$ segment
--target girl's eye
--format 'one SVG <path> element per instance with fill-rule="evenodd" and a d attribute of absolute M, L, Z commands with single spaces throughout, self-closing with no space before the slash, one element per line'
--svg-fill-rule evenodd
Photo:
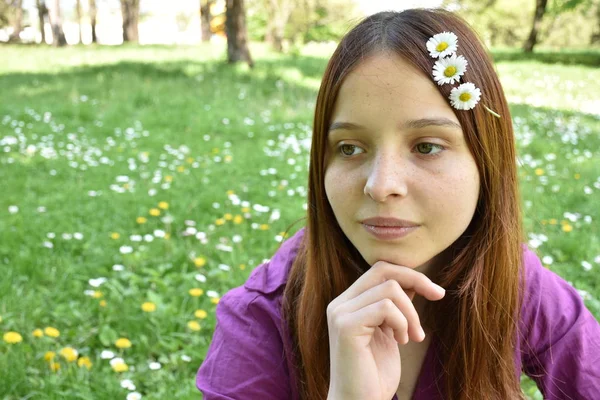
<path fill-rule="evenodd" d="M 421 143 L 416 146 L 417 150 L 420 154 L 433 156 L 438 154 L 444 149 L 443 146 L 437 144 L 431 143 Z M 431 152 L 434 147 L 436 147 L 440 150 L 436 152 Z"/>
<path fill-rule="evenodd" d="M 358 146 L 350 144 L 341 144 L 338 149 L 339 152 L 344 156 L 350 156 L 354 155 L 354 150 L 359 149 L 360 149 Z"/>

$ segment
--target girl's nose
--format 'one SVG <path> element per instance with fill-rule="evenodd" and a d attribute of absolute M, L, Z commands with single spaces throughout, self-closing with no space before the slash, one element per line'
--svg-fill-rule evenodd
<path fill-rule="evenodd" d="M 400 196 L 405 197 L 407 194 L 407 182 L 413 167 L 407 164 L 409 163 L 397 155 L 383 153 L 378 156 L 368 165 L 367 181 L 363 192 L 377 202 L 385 202 L 389 196 L 395 197 Z"/>

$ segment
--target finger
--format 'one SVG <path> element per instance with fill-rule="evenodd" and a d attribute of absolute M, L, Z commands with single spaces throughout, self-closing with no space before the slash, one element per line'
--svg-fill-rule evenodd
<path fill-rule="evenodd" d="M 445 293 L 444 289 L 434 283 L 424 274 L 407 267 L 391 264 L 384 261 L 378 261 L 366 272 L 361 276 L 343 293 L 335 300 L 337 304 L 341 304 L 359 295 L 365 291 L 373 287 L 390 279 L 396 280 L 405 291 L 411 290 L 421 295 L 430 300 L 439 300 L 444 297 Z"/>
<path fill-rule="evenodd" d="M 359 335 L 372 336 L 374 329 L 383 324 L 392 329 L 394 338 L 398 343 L 405 344 L 410 340 L 407 331 L 408 323 L 405 317 L 390 299 L 385 299 L 371 304 L 350 314 L 346 315 L 343 329 L 349 334 L 355 336 Z"/>
<path fill-rule="evenodd" d="M 401 288 L 399 283 L 394 280 L 387 280 L 387 281 L 367 290 L 356 297 L 339 306 L 336 311 L 339 313 L 351 313 L 363 308 L 373 303 L 376 303 L 384 299 L 390 299 L 404 316 L 408 323 L 408 332 L 411 339 L 418 342 L 422 341 L 423 337 L 423 332 L 418 314 L 411 300 L 405 291 Z"/>

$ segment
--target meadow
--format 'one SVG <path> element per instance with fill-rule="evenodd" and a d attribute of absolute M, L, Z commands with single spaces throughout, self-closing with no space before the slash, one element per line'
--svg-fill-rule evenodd
<path fill-rule="evenodd" d="M 251 46 L 256 68 L 225 65 L 223 46 L 178 47 L 146 46 L 48 48 L 25 46 L 3 46 L 0 50 L 0 183 L 0 268 L 0 399 L 201 399 L 194 385 L 194 376 L 207 351 L 215 324 L 215 310 L 221 296 L 245 281 L 251 270 L 272 256 L 282 240 L 302 227 L 306 208 L 308 158 L 316 93 L 332 46 L 306 47 L 297 55 L 275 55 L 258 43 Z M 547 63 L 540 59 L 503 59 L 496 64 L 511 107 L 518 144 L 519 170 L 528 243 L 545 265 L 575 286 L 596 318 L 600 318 L 600 166 L 600 69 L 588 65 Z M 532 399 L 542 398 L 532 381 L 523 377 L 523 390 Z"/>

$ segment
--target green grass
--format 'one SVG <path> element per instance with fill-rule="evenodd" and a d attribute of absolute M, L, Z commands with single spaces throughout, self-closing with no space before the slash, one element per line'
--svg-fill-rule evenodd
<path fill-rule="evenodd" d="M 190 47 L 77 47 L 58 49 L 30 46 L 2 46 L 0 81 L 3 101 L 0 105 L 0 265 L 4 273 L 0 283 L 0 332 L 19 331 L 24 341 L 13 346 L 0 341 L 0 397 L 7 399 L 125 399 L 128 390 L 120 386 L 121 379 L 131 379 L 145 399 L 199 399 L 193 378 L 208 348 L 214 324 L 215 297 L 243 283 L 252 269 L 275 252 L 281 232 L 304 215 L 308 150 L 316 93 L 331 48 L 307 49 L 298 57 L 274 55 L 256 43 L 252 48 L 256 69 L 221 63 L 225 49 L 218 46 Z M 520 172 L 528 232 L 543 243 L 536 250 L 552 269 L 579 288 L 597 319 L 600 315 L 599 243 L 597 229 L 600 182 L 598 170 L 600 118 L 590 112 L 598 102 L 600 71 L 584 65 L 551 65 L 529 60 L 498 63 L 498 68 L 515 120 L 521 163 Z M 60 370 L 52 372 L 43 357 L 47 350 L 57 352 L 70 345 L 92 361 L 91 371 L 58 359 Z M 108 349 L 128 363 L 129 371 L 117 374 L 100 354 Z M 61 336 L 33 338 L 32 330 L 56 327 Z M 540 398 L 532 382 L 524 378 L 523 387 L 531 398 Z M 123 336 L 134 344 L 129 349 L 117 349 L 113 342 Z M 158 305 L 154 313 L 144 313 L 140 307 L 147 300 Z M 163 201 L 169 204 L 159 217 L 148 214 Z M 89 279 L 108 278 L 99 288 L 91 287 Z M 202 287 L 204 295 L 193 298 L 187 291 Z M 201 331 L 190 330 L 188 321 L 199 321 Z M 89 289 L 103 293 L 98 299 L 85 293 Z M 160 370 L 149 370 L 150 362 L 161 362 Z M 198 309 L 206 310 L 206 319 L 194 316 Z M 202 268 L 195 265 L 197 257 L 207 260 Z M 133 251 L 124 255 L 122 246 L 131 246 Z M 124 265 L 124 271 L 113 271 L 113 265 Z M 135 220 L 143 216 L 148 220 L 142 225 Z M 588 272 L 581 263 L 593 265 Z"/>

